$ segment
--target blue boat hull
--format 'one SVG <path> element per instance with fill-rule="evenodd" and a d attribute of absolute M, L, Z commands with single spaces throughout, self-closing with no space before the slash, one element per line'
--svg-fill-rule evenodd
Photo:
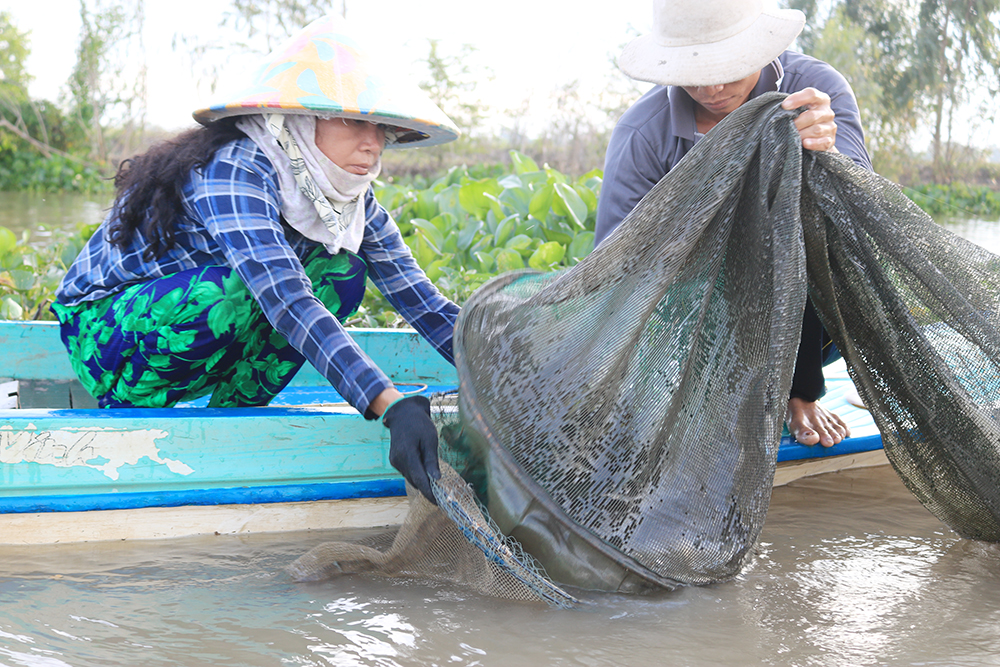
<path fill-rule="evenodd" d="M 61 513 L 75 517 L 154 508 L 326 503 L 348 506 L 353 499 L 391 499 L 398 509 L 405 491 L 402 479 L 388 463 L 388 432 L 377 422 L 365 421 L 312 368 L 305 368 L 272 406 L 260 408 L 212 409 L 197 403 L 169 409 L 27 408 L 0 410 L 0 516 Z M 65 406 L 83 404 L 54 323 L 0 322 L 0 345 L 6 352 L 0 360 L 0 377 L 36 387 L 31 400 L 44 399 Z M 353 335 L 369 356 L 407 391 L 429 394 L 455 386 L 455 371 L 414 332 L 405 330 L 357 330 Z M 881 450 L 881 439 L 867 411 L 852 407 L 843 400 L 851 385 L 843 370 L 830 374 L 825 405 L 847 419 L 854 436 L 832 448 L 804 447 L 785 436 L 779 451 L 779 464 L 805 469 L 811 460 L 845 460 Z"/>

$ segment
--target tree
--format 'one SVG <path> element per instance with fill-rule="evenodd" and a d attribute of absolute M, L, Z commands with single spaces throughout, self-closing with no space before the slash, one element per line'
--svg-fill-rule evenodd
<path fill-rule="evenodd" d="M 67 152 L 72 143 L 73 136 L 67 127 L 64 116 L 56 106 L 48 101 L 31 99 L 27 88 L 32 79 L 26 68 L 26 62 L 30 52 L 30 42 L 28 33 L 20 31 L 14 24 L 9 12 L 0 12 L 0 169 L 5 175 L 18 171 L 14 165 L 20 166 L 21 173 L 35 168 L 40 157 L 47 160 L 55 155 L 82 164 L 86 161 Z M 4 179 L 4 187 L 10 187 L 9 179 Z"/>
<path fill-rule="evenodd" d="M 493 80 L 493 72 L 488 68 L 474 66 L 475 47 L 466 43 L 461 45 L 457 54 L 445 55 L 439 39 L 428 39 L 428 55 L 424 60 L 428 69 L 429 78 L 421 82 L 420 86 L 428 95 L 456 124 L 464 134 L 471 135 L 479 126 L 487 111 L 487 106 L 473 96 L 480 82 L 487 82 Z"/>
<path fill-rule="evenodd" d="M 898 178 L 901 171 L 908 166 L 905 156 L 918 119 L 912 100 L 908 95 L 899 96 L 901 84 L 898 76 L 906 51 L 887 41 L 899 33 L 895 20 L 887 21 L 885 15 L 880 19 L 885 27 L 896 26 L 891 30 L 868 30 L 851 19 L 847 6 L 841 5 L 833 8 L 830 17 L 811 33 L 809 53 L 833 66 L 848 79 L 857 98 L 866 137 L 866 144 L 876 170 L 884 175 Z"/>
<path fill-rule="evenodd" d="M 32 109 L 28 92 L 28 86 L 32 79 L 26 68 L 26 61 L 30 53 L 30 43 L 28 34 L 19 30 L 14 24 L 10 12 L 0 12 L 0 117 L 5 130 L 21 137 L 32 134 L 28 127 L 29 122 L 36 119 L 37 111 Z M 44 123 L 40 123 L 43 137 L 43 143 L 47 143 Z M 0 146 L 10 143 L 0 135 Z"/>
<path fill-rule="evenodd" d="M 973 97 L 972 91 L 981 90 L 981 113 L 995 116 L 998 108 L 995 103 L 1000 75 L 1000 51 L 998 47 L 1000 0 L 842 0 L 834 4 L 826 22 L 817 17 L 810 17 L 811 29 L 799 42 L 810 47 L 808 52 L 830 62 L 847 75 L 852 84 L 870 96 L 862 102 L 862 112 L 868 111 L 866 128 L 874 138 L 873 151 L 899 154 L 918 123 L 926 123 L 933 132 L 932 148 L 935 180 L 950 180 L 952 156 L 949 152 L 953 119 Z M 815 11 L 816 0 L 796 0 L 798 6 Z"/>
<path fill-rule="evenodd" d="M 995 101 L 1000 86 L 1000 0 L 921 0 L 915 42 L 914 77 L 933 114 L 933 152 L 935 180 L 949 180 L 948 166 L 951 162 L 944 149 L 951 144 L 951 131 L 956 111 L 977 87 L 983 87 L 992 104 L 983 105 L 983 111 L 995 115 L 997 108 Z"/>
<path fill-rule="evenodd" d="M 144 0 L 80 0 L 81 36 L 77 52 L 77 60 L 69 81 L 71 112 L 88 138 L 92 158 L 100 162 L 114 164 L 134 153 L 133 149 L 140 143 L 145 124 L 146 94 L 146 71 L 142 32 L 144 17 Z M 115 133 L 108 132 L 114 126 Z"/>
<path fill-rule="evenodd" d="M 14 24 L 10 12 L 0 12 L 0 89 L 6 94 L 18 93 L 27 98 L 27 88 L 32 78 L 26 70 L 26 61 L 30 51 L 28 34 L 19 30 Z"/>

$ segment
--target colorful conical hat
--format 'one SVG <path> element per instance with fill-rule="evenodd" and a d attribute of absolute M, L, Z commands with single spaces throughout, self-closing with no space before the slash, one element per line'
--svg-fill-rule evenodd
<path fill-rule="evenodd" d="M 203 124 L 229 116 L 268 112 L 301 113 L 330 117 L 353 118 L 392 125 L 389 145 L 412 147 L 440 144 L 456 139 L 460 132 L 451 120 L 419 88 L 384 77 L 372 70 L 370 61 L 351 34 L 349 23 L 336 16 L 327 16 L 310 24 L 286 44 L 269 55 L 253 77 L 252 84 L 222 102 L 194 112 L 194 119 Z"/>

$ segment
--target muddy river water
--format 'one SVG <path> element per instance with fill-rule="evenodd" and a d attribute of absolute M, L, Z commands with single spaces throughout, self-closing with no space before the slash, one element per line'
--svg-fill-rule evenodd
<path fill-rule="evenodd" d="M 644 598 L 591 593 L 579 610 L 559 610 L 480 597 L 455 586 L 353 576 L 317 584 L 294 584 L 282 569 L 311 546 L 345 534 L 326 532 L 0 549 L 0 666 L 101 667 L 112 665 L 224 665 L 519 666 L 788 665 L 845 666 L 880 665 L 1000 665 L 1000 546 L 960 539 L 921 507 L 887 466 L 818 476 L 776 489 L 758 550 L 737 580 L 705 587 L 681 589 Z"/>

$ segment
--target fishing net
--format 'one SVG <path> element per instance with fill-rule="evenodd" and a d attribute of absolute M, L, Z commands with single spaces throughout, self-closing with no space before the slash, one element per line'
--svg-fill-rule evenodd
<path fill-rule="evenodd" d="M 353 542 L 329 542 L 318 545 L 290 565 L 286 570 L 298 582 L 320 581 L 346 574 L 377 574 L 381 576 L 411 577 L 455 583 L 489 596 L 521 601 L 543 601 L 558 607 L 572 607 L 578 600 L 553 583 L 545 574 L 541 565 L 514 541 L 504 536 L 484 512 L 471 487 L 448 463 L 441 461 L 442 478 L 431 482 L 438 505 L 431 503 L 412 487 L 407 484 L 408 510 L 406 521 L 398 529 L 376 534 Z"/>
<path fill-rule="evenodd" d="M 479 511 L 477 520 L 427 507 L 453 535 L 467 535 L 480 518 L 493 525 L 492 542 L 477 548 L 468 541 L 441 549 L 442 563 L 460 551 L 510 572 L 520 567 L 517 552 L 496 547 L 514 543 L 529 555 L 531 575 L 512 578 L 531 592 L 534 578 L 585 589 L 637 592 L 725 580 L 737 574 L 751 552 L 766 516 L 806 300 L 810 297 L 882 434 L 887 456 L 905 483 L 929 510 L 964 537 L 1000 541 L 1000 333 L 1000 258 L 945 231 L 900 193 L 897 186 L 835 154 L 803 151 L 793 122 L 796 113 L 779 108 L 784 95 L 770 94 L 747 103 L 714 129 L 642 200 L 615 233 L 580 264 L 561 273 L 509 273 L 484 284 L 463 308 L 456 330 L 455 349 L 460 382 L 457 415 L 442 424 L 442 454 L 459 472 L 444 484 L 468 487 L 464 508 Z M 412 514 L 393 542 L 393 558 L 421 560 L 438 531 L 423 514 Z M 340 557 L 313 553 L 312 573 Z"/>

